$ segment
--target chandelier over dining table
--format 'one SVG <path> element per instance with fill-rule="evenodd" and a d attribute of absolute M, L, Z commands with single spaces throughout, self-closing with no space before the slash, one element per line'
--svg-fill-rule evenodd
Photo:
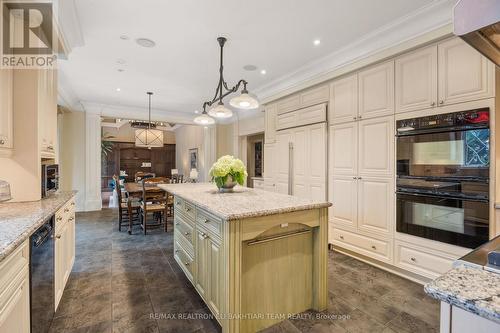
<path fill-rule="evenodd" d="M 209 101 L 205 101 L 203 104 L 203 109 L 202 114 L 194 119 L 194 122 L 201 125 L 210 125 L 215 123 L 215 118 L 230 118 L 234 113 L 224 105 L 223 99 L 229 95 L 238 91 L 242 86 L 241 94 L 232 98 L 229 103 L 233 107 L 241 109 L 254 109 L 258 107 L 259 103 L 257 99 L 249 95 L 247 88 L 248 82 L 243 79 L 239 80 L 237 84 L 230 89 L 223 76 L 223 48 L 227 40 L 225 37 L 218 37 L 217 40 L 220 46 L 220 57 L 219 80 L 213 99 Z M 207 108 L 209 109 L 207 114 Z"/>

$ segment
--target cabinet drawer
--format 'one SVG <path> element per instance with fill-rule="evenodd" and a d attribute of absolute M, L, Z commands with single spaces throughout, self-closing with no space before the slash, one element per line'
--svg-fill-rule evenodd
<path fill-rule="evenodd" d="M 448 257 L 442 256 L 414 245 L 397 241 L 396 244 L 396 265 L 402 268 L 427 277 L 434 279 L 450 270 L 455 259 Z"/>
<path fill-rule="evenodd" d="M 259 189 L 264 189 L 264 180 L 253 180 L 253 184 L 254 188 Z"/>
<path fill-rule="evenodd" d="M 332 237 L 334 246 L 335 244 L 366 256 L 374 258 L 381 261 L 390 262 L 392 257 L 391 244 L 389 240 L 386 241 L 346 231 L 334 227 Z"/>
<path fill-rule="evenodd" d="M 311 89 L 305 92 L 300 94 L 300 107 L 304 107 L 321 103 L 326 102 L 328 101 L 329 97 L 329 87 L 328 85 L 324 85 L 316 88 Z"/>
<path fill-rule="evenodd" d="M 29 262 L 29 240 L 27 240 L 4 259 L 0 264 L 0 295 L 12 281 L 24 268 L 28 266 Z M 0 303 L 0 307 L 2 306 Z"/>
<path fill-rule="evenodd" d="M 174 202 L 174 206 L 176 210 L 180 212 L 188 218 L 192 219 L 194 222 L 195 216 L 195 206 L 192 204 L 178 197 L 175 197 Z"/>
<path fill-rule="evenodd" d="M 193 282 L 194 272 L 194 259 L 190 256 L 188 255 L 186 249 L 185 251 L 177 240 L 176 240 L 174 244 L 174 256 L 177 262 L 180 266 L 182 270 L 183 270 L 190 281 Z"/>
<path fill-rule="evenodd" d="M 297 95 L 292 96 L 277 102 L 277 113 L 278 115 L 292 111 L 296 110 L 300 108 L 300 97 L 297 93 Z"/>
<path fill-rule="evenodd" d="M 175 214 L 175 226 L 174 224 L 175 231 L 179 233 L 188 242 L 192 245 L 194 244 L 194 239 L 193 226 L 180 217 L 178 213 L 176 216 Z"/>
<path fill-rule="evenodd" d="M 279 130 L 288 128 L 295 127 L 297 123 L 298 116 L 297 112 L 289 112 L 291 113 L 282 114 L 277 117 L 277 122 L 276 126 L 277 130 Z"/>
<path fill-rule="evenodd" d="M 198 210 L 197 217 L 197 225 L 203 228 L 208 230 L 210 232 L 219 237 L 221 237 L 222 231 L 222 220 L 204 211 L 200 210 Z"/>

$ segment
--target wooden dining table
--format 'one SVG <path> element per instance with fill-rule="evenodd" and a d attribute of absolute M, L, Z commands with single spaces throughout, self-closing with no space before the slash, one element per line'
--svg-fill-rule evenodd
<path fill-rule="evenodd" d="M 142 198 L 143 194 L 143 184 L 135 182 L 125 182 L 124 185 L 124 189 L 127 194 L 128 199 L 127 202 L 129 221 L 128 233 L 131 234 L 132 230 L 132 211 L 131 198 Z M 146 191 L 151 192 L 162 192 L 165 191 L 154 184 L 148 184 L 146 187 Z"/>

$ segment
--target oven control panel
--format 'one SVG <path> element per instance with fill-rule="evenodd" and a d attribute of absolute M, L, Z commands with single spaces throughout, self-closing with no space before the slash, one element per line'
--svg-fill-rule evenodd
<path fill-rule="evenodd" d="M 451 113 L 428 116 L 416 118 L 400 120 L 395 123 L 399 131 L 404 130 L 413 130 L 424 129 L 439 128 L 454 127 L 470 125 L 489 125 L 489 108 L 483 108 L 481 109 Z"/>

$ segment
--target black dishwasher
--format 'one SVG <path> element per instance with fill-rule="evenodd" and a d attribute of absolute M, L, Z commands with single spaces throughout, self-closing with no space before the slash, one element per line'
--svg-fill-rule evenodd
<path fill-rule="evenodd" d="M 54 267 L 54 217 L 46 220 L 38 230 L 34 232 L 30 238 L 30 294 L 31 316 L 31 333 L 48 333 L 55 311 Z"/>

